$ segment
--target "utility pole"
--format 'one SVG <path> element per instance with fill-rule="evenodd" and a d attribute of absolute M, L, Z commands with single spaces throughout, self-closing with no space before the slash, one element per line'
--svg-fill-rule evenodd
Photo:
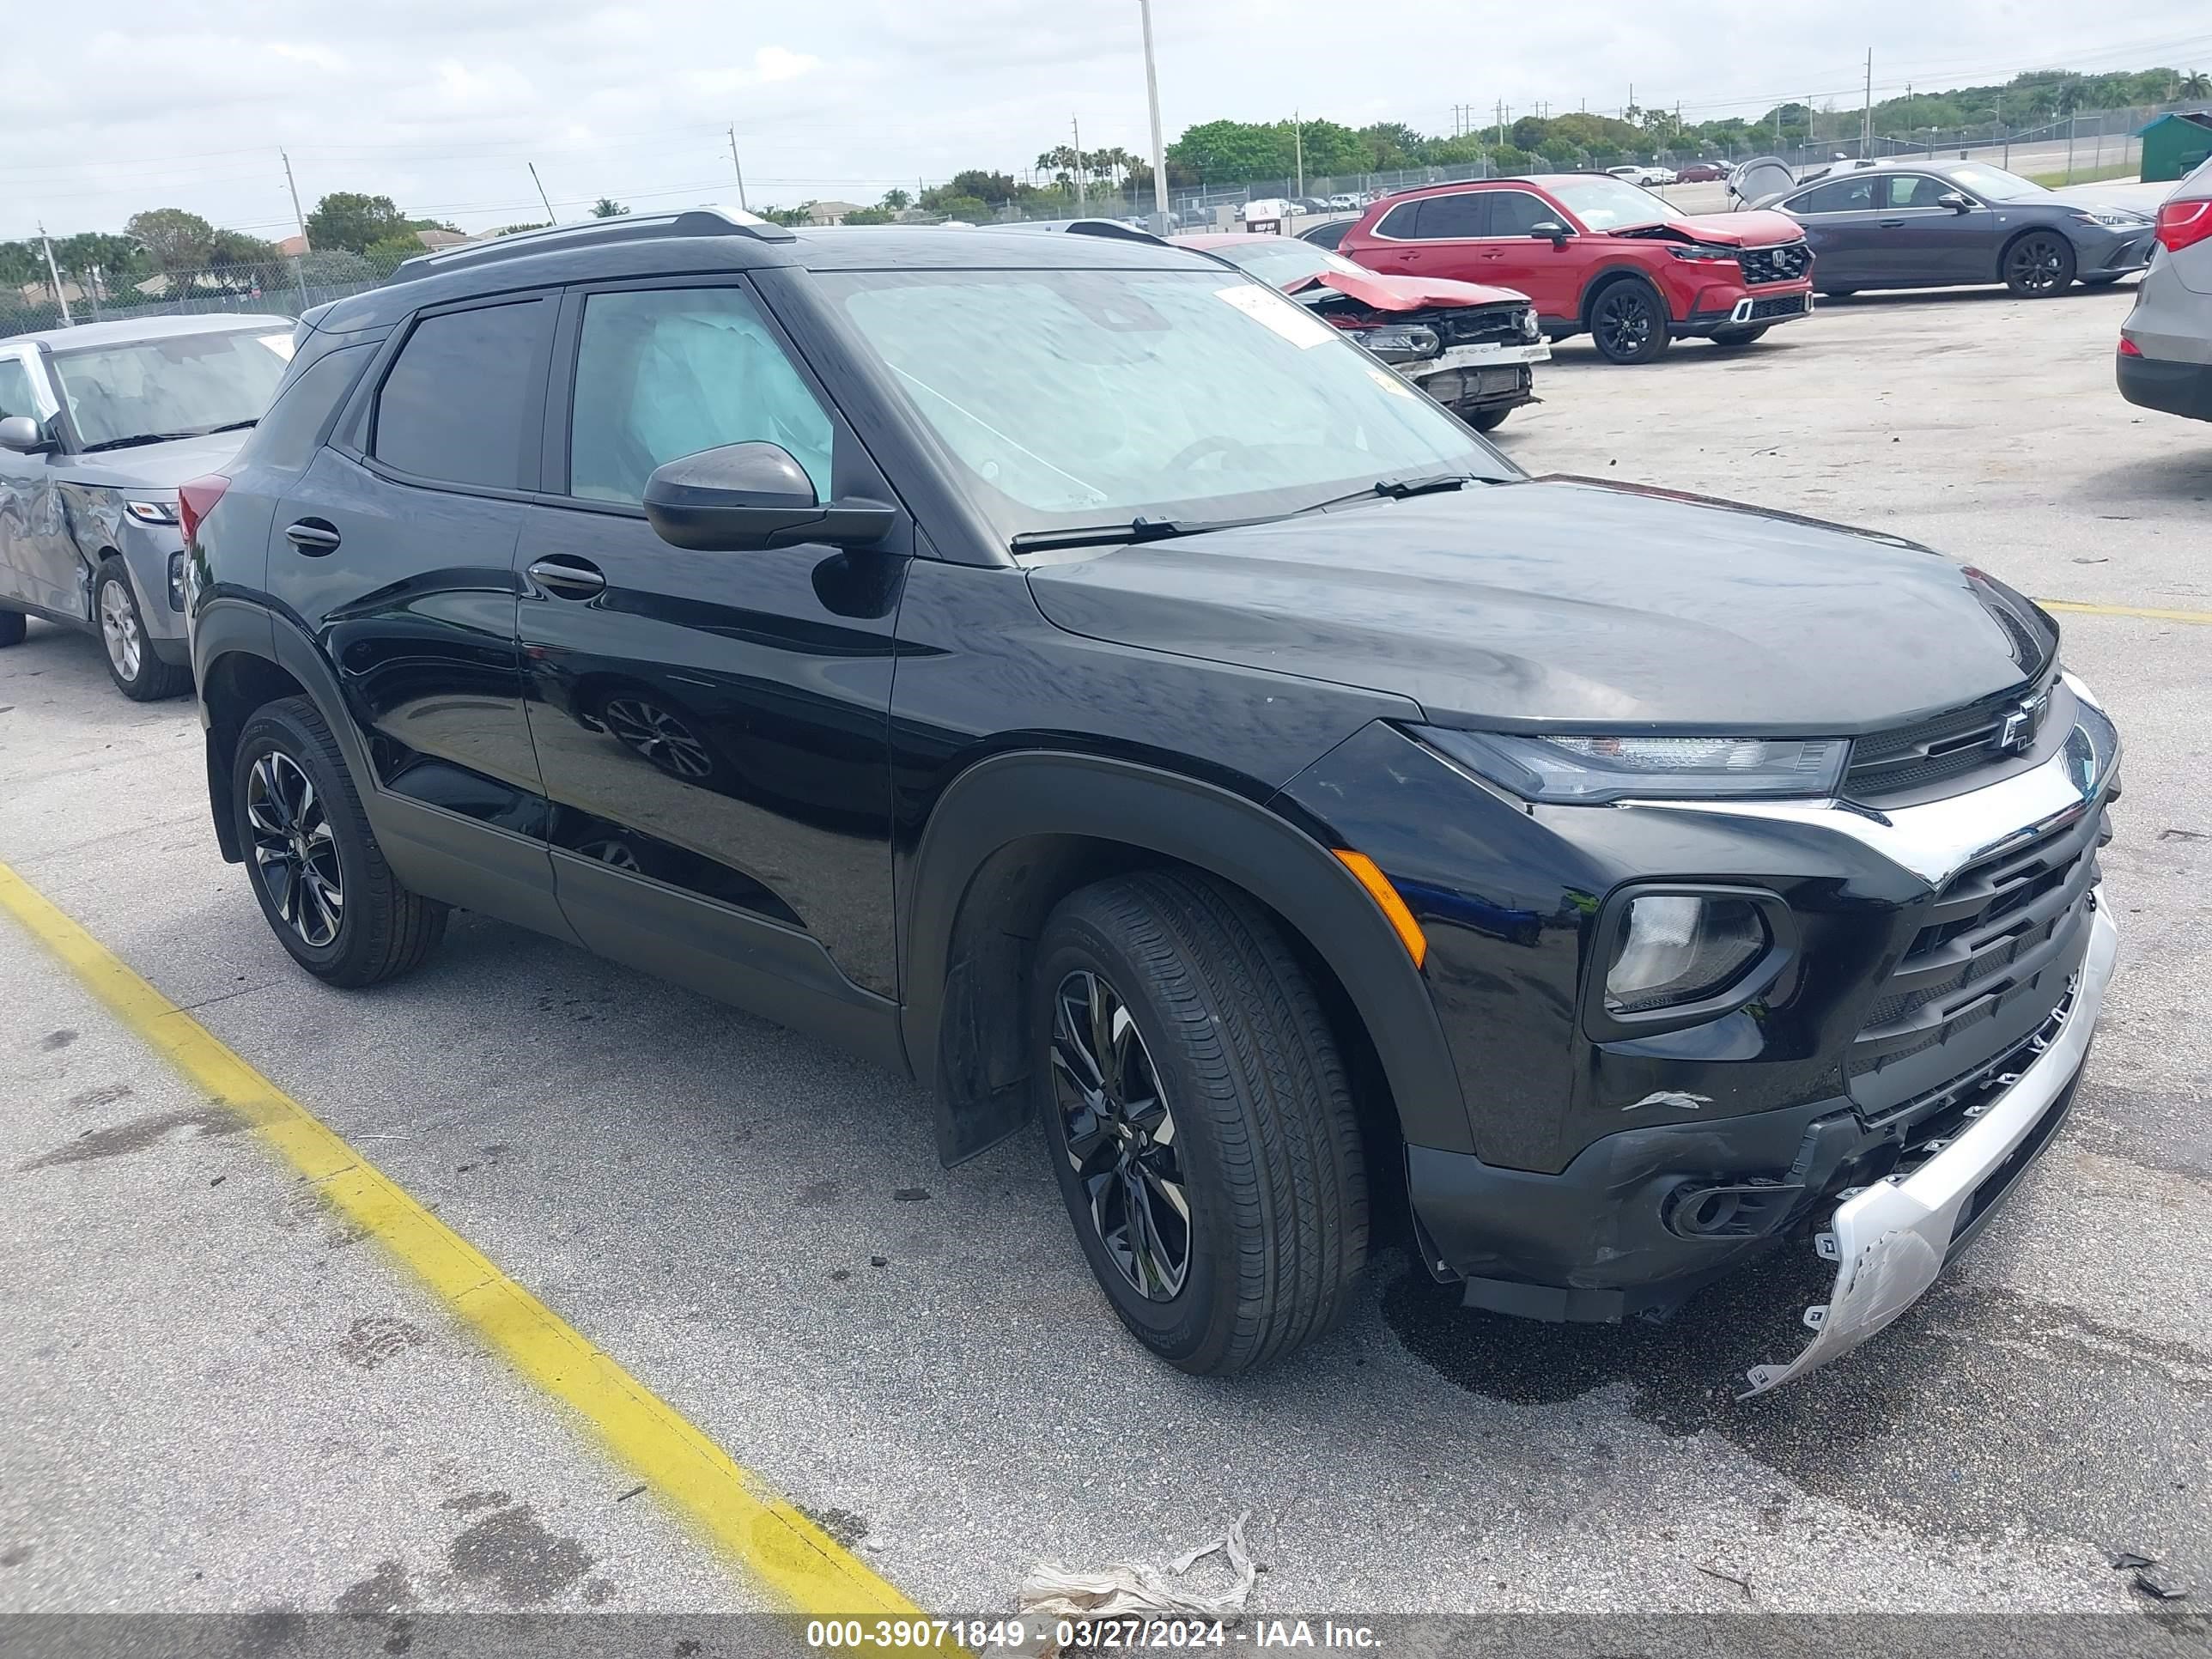
<path fill-rule="evenodd" d="M 557 224 L 557 216 L 550 206 L 550 200 L 539 179 L 533 161 L 526 164 L 548 216 L 549 224 Z"/>
<path fill-rule="evenodd" d="M 1079 134 L 1079 118 L 1072 114 L 1071 122 L 1073 142 L 1074 175 L 1078 198 L 1079 216 L 1087 215 L 1087 195 L 1085 184 L 1083 155 Z"/>
<path fill-rule="evenodd" d="M 64 326 L 74 326 L 74 322 L 57 268 L 50 240 L 40 220 L 39 223 L 39 233 L 52 289 L 61 310 Z"/>
<path fill-rule="evenodd" d="M 1165 235 L 1170 227 L 1164 155 L 1150 6 L 1150 0 L 1139 0 L 1147 91 L 1157 224 L 1153 227 L 1157 234 Z"/>
<path fill-rule="evenodd" d="M 301 236 L 303 253 L 311 250 L 295 182 L 287 152 L 280 148 L 280 153 L 287 179 L 287 182 Z"/>
<path fill-rule="evenodd" d="M 729 142 L 736 178 L 741 210 L 750 212 L 739 157 L 732 125 L 728 131 Z"/>
<path fill-rule="evenodd" d="M 1870 156 L 1873 133 L 1872 129 L 1871 69 L 1873 52 L 1869 47 L 1866 59 L 1864 104 L 1861 146 L 1861 160 Z"/>
<path fill-rule="evenodd" d="M 1295 161 L 1297 179 L 1295 195 L 1302 198 L 1305 194 L 1305 188 L 1303 160 L 1302 123 L 1300 111 L 1294 109 L 1293 119 Z"/>

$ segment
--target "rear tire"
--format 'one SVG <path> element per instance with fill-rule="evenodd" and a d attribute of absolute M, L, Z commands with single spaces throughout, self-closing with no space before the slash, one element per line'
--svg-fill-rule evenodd
<path fill-rule="evenodd" d="M 21 643 L 27 635 L 27 620 L 23 613 L 0 609 L 0 649 Z"/>
<path fill-rule="evenodd" d="M 2001 259 L 2001 273 L 2007 287 L 2018 298 L 2048 299 L 2063 293 L 2073 283 L 2077 263 L 2073 245 L 2063 234 L 2050 230 L 2029 230 L 2008 245 Z"/>
<path fill-rule="evenodd" d="M 1369 1233 L 1368 1188 L 1358 1123 L 1343 1065 L 1314 989 L 1273 920 L 1244 896 L 1195 874 L 1161 870 L 1101 882 L 1065 898 L 1043 927 L 1030 988 L 1032 1038 L 1047 1146 L 1082 1247 L 1101 1287 L 1129 1331 L 1160 1358 L 1191 1374 L 1231 1375 L 1284 1355 L 1328 1330 L 1349 1304 L 1365 1260 Z"/>
<path fill-rule="evenodd" d="M 1767 332 L 1769 325 L 1759 325 L 1744 327 L 1717 330 L 1709 338 L 1716 347 L 1734 348 L 1748 345 L 1757 341 Z"/>
<path fill-rule="evenodd" d="M 1510 407 L 1474 411 L 1464 417 L 1468 424 L 1479 433 L 1487 434 L 1495 430 L 1504 423 L 1511 411 Z"/>
<path fill-rule="evenodd" d="M 306 970 L 332 985 L 359 988 L 398 976 L 419 966 L 442 936 L 448 909 L 401 887 L 379 848 L 342 754 L 324 718 L 311 700 L 297 696 L 267 704 L 248 718 L 233 766 L 232 799 L 237 830 L 254 894 L 279 941 Z"/>
<path fill-rule="evenodd" d="M 173 697 L 191 690 L 193 682 L 188 667 L 167 665 L 155 654 L 131 583 L 119 557 L 110 557 L 100 567 L 94 586 L 94 608 L 111 678 L 125 696 L 138 702 L 155 702 Z"/>
<path fill-rule="evenodd" d="M 1632 277 L 1609 283 L 1591 301 L 1589 317 L 1591 337 L 1599 352 L 1607 361 L 1623 366 L 1640 365 L 1657 359 L 1671 341 L 1671 323 L 1664 301 L 1648 283 Z"/>

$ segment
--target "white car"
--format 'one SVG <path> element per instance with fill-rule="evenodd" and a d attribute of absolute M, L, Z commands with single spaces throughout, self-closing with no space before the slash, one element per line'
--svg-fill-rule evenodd
<path fill-rule="evenodd" d="M 1352 193 L 1336 193 L 1327 198 L 1328 207 L 1333 210 L 1356 211 L 1363 206 L 1362 198 Z"/>
<path fill-rule="evenodd" d="M 1665 167 L 1640 165 L 1625 165 L 1606 169 L 1609 174 L 1634 185 L 1645 187 L 1675 184 L 1678 180 L 1676 172 Z"/>

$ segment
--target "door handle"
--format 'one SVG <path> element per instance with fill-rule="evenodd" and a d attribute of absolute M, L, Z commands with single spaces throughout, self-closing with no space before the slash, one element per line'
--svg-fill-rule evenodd
<path fill-rule="evenodd" d="M 325 556 L 340 546 L 341 538 L 335 527 L 319 519 L 307 518 L 291 524 L 284 532 L 287 539 L 303 555 L 308 556 Z"/>
<path fill-rule="evenodd" d="M 1902 227 L 1906 222 L 1901 218 L 1878 220 L 1878 228 L 1890 228 Z"/>
<path fill-rule="evenodd" d="M 527 567 L 527 574 L 555 596 L 572 599 L 586 599 L 602 592 L 607 585 L 604 573 L 586 561 L 566 556 L 554 556 L 534 562 Z"/>

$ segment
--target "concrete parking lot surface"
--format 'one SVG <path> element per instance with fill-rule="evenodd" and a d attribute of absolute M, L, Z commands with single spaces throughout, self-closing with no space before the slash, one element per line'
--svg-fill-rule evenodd
<path fill-rule="evenodd" d="M 1344 1330 L 1285 1365 L 1235 1382 L 1193 1381 L 1154 1364 L 1120 1332 L 1089 1279 L 1033 1135 L 950 1173 L 936 1168 L 925 1097 L 829 1049 L 540 939 L 464 916 L 425 972 L 369 994 L 331 992 L 294 969 L 212 842 L 190 704 L 135 707 L 111 691 L 92 643 L 43 627 L 0 659 L 0 858 L 762 1478 L 811 1512 L 925 1607 L 1004 1609 L 1030 1563 L 1163 1562 L 1249 1509 L 1262 1610 L 2132 1609 L 2185 1630 L 2191 1602 L 2154 1606 L 2106 1553 L 2131 1550 L 2212 1586 L 2212 1040 L 2201 1012 L 2212 950 L 2212 738 L 2202 712 L 2212 625 L 2120 614 L 2069 613 L 2065 653 L 2124 727 L 2127 793 L 2104 864 L 2127 932 L 2102 1037 L 2071 1123 L 1996 1224 L 1926 1302 L 1865 1349 L 1770 1398 L 1734 1402 L 1741 1368 L 1779 1350 L 1820 1274 L 1793 1258 L 1709 1294 L 1661 1328 L 1553 1328 L 1462 1313 L 1392 1251 Z M 403 1577 L 409 1604 L 741 1607 L 750 1595 L 570 1425 L 367 1246 L 350 1246 L 250 1136 L 234 1134 L 0 917 L 0 1069 L 16 1108 L 0 1126 L 0 1365 L 16 1431 L 0 1437 L 0 1608 L 367 1607 Z M 1926 540 L 2047 599 L 2211 615 L 2212 429 L 2132 410 L 2112 391 L 2110 359 L 2124 290 L 2028 304 L 1988 294 L 1858 299 L 1733 353 L 1691 343 L 1633 371 L 1564 344 L 1501 446 L 1528 468 L 1725 495 Z M 495 1515 L 530 1562 L 510 1586 L 460 1546 Z"/>

